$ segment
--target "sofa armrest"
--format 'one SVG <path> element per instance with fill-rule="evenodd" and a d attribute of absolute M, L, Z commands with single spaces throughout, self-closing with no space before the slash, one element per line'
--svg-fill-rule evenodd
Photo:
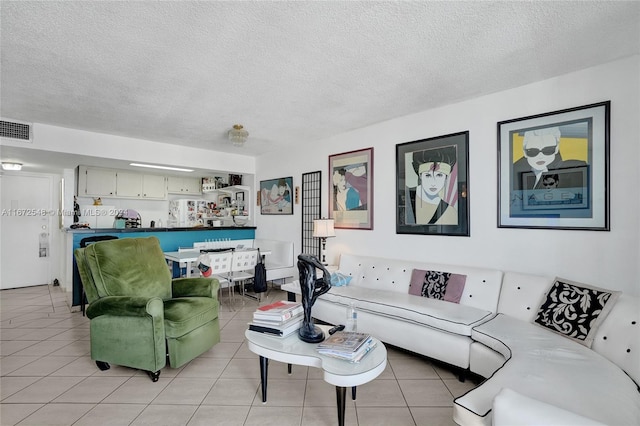
<path fill-rule="evenodd" d="M 219 281 L 215 278 L 204 278 L 199 277 L 195 278 L 177 278 L 172 280 L 172 297 L 208 297 L 216 299 L 219 287 Z"/>
<path fill-rule="evenodd" d="M 269 255 L 265 256 L 265 268 L 267 272 L 267 280 L 269 281 L 297 276 L 297 270 L 294 258 L 294 244 L 290 241 L 284 241 L 264 239 L 256 239 L 254 242 L 254 248 L 258 248 L 262 251 L 270 251 Z"/>
<path fill-rule="evenodd" d="M 162 299 L 157 297 L 123 296 L 108 296 L 96 300 L 89 305 L 86 310 L 87 318 L 92 319 L 103 315 L 124 316 L 130 316 L 141 317 L 148 316 L 164 318 L 164 308 Z"/>
<path fill-rule="evenodd" d="M 265 256 L 265 266 L 268 270 L 269 267 L 277 267 L 281 268 L 294 266 L 294 252 L 293 243 L 289 241 L 283 241 L 263 239 L 256 239 L 254 242 L 254 248 L 258 248 L 262 251 L 268 251 L 271 253 L 267 256 Z"/>

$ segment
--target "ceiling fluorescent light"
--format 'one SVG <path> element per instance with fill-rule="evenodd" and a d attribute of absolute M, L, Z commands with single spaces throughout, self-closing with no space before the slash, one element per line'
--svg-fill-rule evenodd
<path fill-rule="evenodd" d="M 2 168 L 3 170 L 14 171 L 20 171 L 22 167 L 22 165 L 21 163 L 11 162 L 2 162 Z"/>
<path fill-rule="evenodd" d="M 191 169 L 181 168 L 175 167 L 156 165 L 148 164 L 134 163 L 130 163 L 131 166 L 159 169 L 177 171 L 189 172 L 193 172 L 195 170 Z"/>

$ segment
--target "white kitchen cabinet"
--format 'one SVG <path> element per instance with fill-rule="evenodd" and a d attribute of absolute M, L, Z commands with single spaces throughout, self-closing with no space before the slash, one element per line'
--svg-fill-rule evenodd
<path fill-rule="evenodd" d="M 79 166 L 78 181 L 78 196 L 84 196 L 118 198 L 129 198 L 152 199 L 162 200 L 166 199 L 166 180 L 165 176 L 159 175 L 151 175 L 122 170 L 82 166 Z"/>
<path fill-rule="evenodd" d="M 131 172 L 121 171 L 117 171 L 116 178 L 116 195 L 119 197 L 132 197 L 136 198 L 142 196 L 142 174 Z"/>
<path fill-rule="evenodd" d="M 116 170 L 110 169 L 86 167 L 87 166 L 80 166 L 78 176 L 78 196 L 95 196 L 114 197 L 116 194 Z"/>
<path fill-rule="evenodd" d="M 184 186 L 185 190 L 189 193 L 200 194 L 202 193 L 201 188 L 201 182 L 200 178 L 184 178 Z"/>
<path fill-rule="evenodd" d="M 166 185 L 166 179 L 164 176 L 156 175 L 148 175 L 143 175 L 142 190 L 142 196 L 145 198 L 161 199 L 165 199 L 167 194 Z"/>
<path fill-rule="evenodd" d="M 201 189 L 200 178 L 195 178 L 175 176 L 168 176 L 167 179 L 167 189 L 169 193 L 188 194 L 194 195 L 195 194 L 200 194 L 202 193 Z"/>
<path fill-rule="evenodd" d="M 151 199 L 166 199 L 166 193 L 165 176 L 142 174 L 133 172 L 117 171 L 117 197 L 129 197 Z"/>

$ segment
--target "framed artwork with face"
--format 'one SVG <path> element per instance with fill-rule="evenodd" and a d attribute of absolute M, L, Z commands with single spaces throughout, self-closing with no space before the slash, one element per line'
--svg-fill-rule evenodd
<path fill-rule="evenodd" d="M 468 151 L 469 131 L 414 141 L 396 145 L 396 234 L 411 234 L 469 236 L 469 206 Z"/>
<path fill-rule="evenodd" d="M 600 103 L 505 121 L 498 122 L 498 226 L 508 228 L 535 228 L 589 230 L 609 230 L 609 101 Z"/>

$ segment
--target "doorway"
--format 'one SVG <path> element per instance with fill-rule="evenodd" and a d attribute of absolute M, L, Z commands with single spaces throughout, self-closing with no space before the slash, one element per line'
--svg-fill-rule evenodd
<path fill-rule="evenodd" d="M 0 179 L 0 229 L 1 233 L 0 244 L 0 289 L 4 289 L 49 284 L 51 280 L 51 226 L 56 216 L 53 201 L 53 180 L 52 176 L 1 174 Z"/>

